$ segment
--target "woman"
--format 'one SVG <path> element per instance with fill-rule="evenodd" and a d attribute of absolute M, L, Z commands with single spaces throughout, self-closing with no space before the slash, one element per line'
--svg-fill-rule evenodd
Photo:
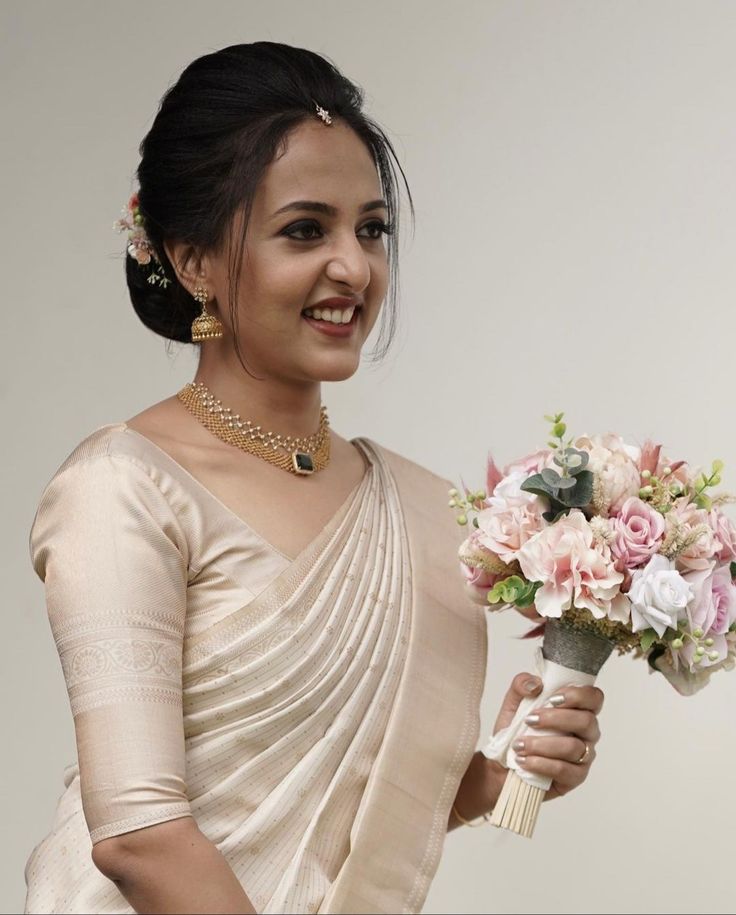
<path fill-rule="evenodd" d="M 126 421 L 105 425 L 84 438 L 60 466 L 41 496 L 29 543 L 34 569 L 45 584 L 47 606 L 74 717 L 79 762 L 68 767 L 51 831 L 34 849 L 26 865 L 27 912 L 419 912 L 437 867 L 446 831 L 489 812 L 506 771 L 476 752 L 486 653 L 485 615 L 462 586 L 456 556 L 461 535 L 446 505 L 449 482 L 366 437 L 346 441 L 329 428 L 320 383 L 351 377 L 396 271 L 397 190 L 390 141 L 362 111 L 362 93 L 320 55 L 286 45 L 260 41 L 224 49 L 195 60 L 166 94 L 141 150 L 138 195 L 131 200 L 126 272 L 132 303 L 144 324 L 170 340 L 200 342 L 200 360 L 193 383 Z M 566 690 L 560 706 L 539 710 L 539 724 L 561 734 L 526 740 L 526 767 L 556 778 L 547 797 L 560 796 L 583 782 L 595 753 L 602 693 L 593 687 Z M 509 723 L 532 677 L 520 673 L 508 691 L 495 728 Z"/>

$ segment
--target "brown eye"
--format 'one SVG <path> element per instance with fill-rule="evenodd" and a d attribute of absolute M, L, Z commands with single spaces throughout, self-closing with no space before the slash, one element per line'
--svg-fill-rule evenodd
<path fill-rule="evenodd" d="M 319 224 L 313 221 L 308 221 L 295 224 L 285 229 L 283 233 L 288 237 L 294 238 L 297 240 L 313 240 L 316 236 L 299 237 L 293 233 L 300 232 L 305 232 L 309 233 L 311 230 L 320 229 Z"/>

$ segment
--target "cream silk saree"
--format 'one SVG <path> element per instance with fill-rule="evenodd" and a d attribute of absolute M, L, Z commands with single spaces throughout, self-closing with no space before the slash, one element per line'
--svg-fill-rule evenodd
<path fill-rule="evenodd" d="M 366 474 L 314 541 L 292 560 L 270 545 L 158 446 L 121 422 L 100 427 L 75 447 L 44 489 L 30 534 L 30 557 L 41 580 L 74 720 L 78 760 L 66 768 L 50 832 L 33 848 L 26 865 L 26 913 L 133 913 L 114 883 L 91 862 L 91 846 L 107 837 L 188 815 L 224 855 L 258 912 L 269 913 L 407 913 L 420 911 L 440 859 L 451 805 L 476 746 L 486 658 L 486 622 L 483 608 L 468 599 L 457 568 L 456 552 L 463 535 L 446 505 L 449 482 L 365 437 L 352 440 L 366 460 Z"/>

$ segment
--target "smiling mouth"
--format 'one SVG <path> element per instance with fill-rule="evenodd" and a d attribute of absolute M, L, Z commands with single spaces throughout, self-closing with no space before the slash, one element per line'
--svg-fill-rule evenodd
<path fill-rule="evenodd" d="M 336 326 L 341 326 L 353 323 L 355 316 L 361 311 L 361 305 L 338 309 L 336 308 L 307 308 L 302 311 L 302 316 Z"/>

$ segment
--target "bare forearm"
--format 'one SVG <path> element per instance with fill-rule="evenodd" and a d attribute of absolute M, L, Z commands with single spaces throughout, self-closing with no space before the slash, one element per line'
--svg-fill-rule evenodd
<path fill-rule="evenodd" d="M 478 750 L 473 756 L 459 786 L 454 805 L 464 819 L 472 820 L 492 810 L 496 803 L 507 771 L 494 761 L 487 758 Z M 446 830 L 453 830 L 462 824 L 451 810 Z"/>
<path fill-rule="evenodd" d="M 173 841 L 150 843 L 143 849 L 122 849 L 115 857 L 115 863 L 103 871 L 117 886 L 121 893 L 137 913 L 184 915 L 204 915 L 211 912 L 220 915 L 237 915 L 255 913 L 255 909 L 223 855 L 197 828 Z"/>

